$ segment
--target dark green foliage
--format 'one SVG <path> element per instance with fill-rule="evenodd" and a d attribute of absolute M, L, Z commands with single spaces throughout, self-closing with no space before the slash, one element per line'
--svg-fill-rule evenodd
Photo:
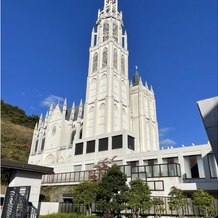
<path fill-rule="evenodd" d="M 172 210 L 178 211 L 177 212 L 179 216 L 179 217 L 183 217 L 184 212 L 186 207 L 187 207 L 188 203 L 188 198 L 186 197 L 181 189 L 177 189 L 177 188 L 173 186 L 171 189 L 170 193 L 169 194 L 170 198 L 168 204 L 169 204 L 169 208 Z"/>
<path fill-rule="evenodd" d="M 31 128 L 34 128 L 35 124 L 39 119 L 39 117 L 35 115 L 29 116 L 26 115 L 25 111 L 16 106 L 13 106 L 4 102 L 5 101 L 1 100 L 1 118 L 4 119 L 5 119 L 15 124 L 16 124 Z"/>
<path fill-rule="evenodd" d="M 164 201 L 162 197 L 154 197 L 152 200 L 152 205 L 153 205 L 156 217 L 161 217 L 161 216 L 165 209 L 164 208 Z"/>
<path fill-rule="evenodd" d="M 109 212 L 113 214 L 118 214 L 119 216 L 121 209 L 122 211 L 125 207 L 125 203 L 127 200 L 126 192 L 128 191 L 128 187 L 126 184 L 126 175 L 120 171 L 120 169 L 117 165 L 113 165 L 112 167 L 108 169 L 106 173 L 104 175 L 98 187 L 96 201 L 97 199 L 97 207 L 104 212 Z"/>
<path fill-rule="evenodd" d="M 41 218 L 96 218 L 96 216 L 87 216 L 82 214 L 74 213 L 55 213 L 57 214 L 42 215 L 38 217 Z"/>
<path fill-rule="evenodd" d="M 212 196 L 205 191 L 201 189 L 198 189 L 198 190 L 194 192 L 192 196 L 194 205 L 198 207 L 200 211 L 204 214 L 204 217 L 209 217 L 207 218 L 215 217 L 216 212 L 216 208 L 214 203 L 214 199 L 213 196 Z"/>
<path fill-rule="evenodd" d="M 140 210 L 146 210 L 150 208 L 151 206 L 151 200 L 150 195 L 151 193 L 147 184 L 140 179 L 137 179 L 130 182 L 130 188 L 127 194 L 128 200 L 127 199 L 128 206 L 131 210 L 132 208 L 133 216 L 134 217 L 139 217 Z"/>
<path fill-rule="evenodd" d="M 97 184 L 96 182 L 92 181 L 86 181 L 82 182 L 73 188 L 73 192 L 74 202 L 77 204 L 84 204 L 86 207 L 86 213 L 87 215 L 91 215 L 91 207 L 92 203 L 94 203 L 96 198 Z"/>

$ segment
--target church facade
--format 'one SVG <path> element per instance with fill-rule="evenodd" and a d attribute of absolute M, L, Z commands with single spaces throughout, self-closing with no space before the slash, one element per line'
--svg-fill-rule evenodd
<path fill-rule="evenodd" d="M 158 125 L 156 111 L 155 95 L 153 89 L 143 82 L 139 75 L 137 66 L 133 80 L 129 82 L 128 73 L 128 54 L 129 56 L 127 34 L 124 28 L 122 16 L 122 12 L 118 11 L 118 0 L 104 0 L 104 6 L 103 10 L 99 10 L 96 25 L 91 34 L 91 43 L 89 51 L 89 63 L 86 90 L 86 96 L 84 104 L 82 100 L 78 106 L 74 104 L 69 109 L 66 98 L 63 104 L 51 105 L 51 106 L 44 119 L 41 117 L 34 130 L 30 155 L 28 163 L 53 167 L 56 174 L 83 172 L 91 170 L 96 163 L 107 158 L 113 159 L 116 164 L 124 167 L 126 173 L 131 175 L 131 180 L 135 176 L 141 178 L 140 175 L 149 182 L 154 195 L 167 195 L 171 187 L 174 185 L 185 190 L 194 190 L 202 185 L 196 181 L 205 178 L 203 185 L 207 189 L 213 192 L 216 190 L 217 164 L 212 152 L 210 144 L 177 148 L 172 148 L 161 150 L 159 144 Z M 68 184 L 73 184 L 79 181 L 70 181 L 69 179 Z"/>

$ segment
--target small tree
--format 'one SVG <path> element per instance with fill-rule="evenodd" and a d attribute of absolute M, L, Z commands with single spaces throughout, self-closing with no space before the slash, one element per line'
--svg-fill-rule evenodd
<path fill-rule="evenodd" d="M 97 189 L 97 185 L 95 182 L 91 181 L 85 181 L 83 182 L 82 182 L 73 188 L 73 192 L 74 202 L 78 204 L 84 204 L 86 208 L 86 215 L 91 215 L 91 206 L 94 201 L 95 203 Z"/>
<path fill-rule="evenodd" d="M 159 197 L 154 197 L 152 200 L 152 204 L 153 204 L 156 217 L 161 217 L 161 216 L 165 209 L 164 208 L 164 202 L 163 198 Z"/>
<path fill-rule="evenodd" d="M 194 192 L 192 196 L 194 205 L 198 207 L 201 212 L 203 213 L 204 217 L 215 217 L 216 210 L 214 202 L 214 200 L 213 196 L 212 196 L 205 191 L 201 189 L 198 189 L 198 190 Z"/>
<path fill-rule="evenodd" d="M 113 164 L 114 160 L 117 157 L 115 156 L 111 158 L 106 158 L 102 160 L 98 161 L 98 162 L 93 168 L 90 172 L 90 177 L 89 177 L 90 179 L 95 181 L 98 182 L 100 181 L 105 173 Z"/>
<path fill-rule="evenodd" d="M 181 189 L 177 189 L 177 188 L 173 186 L 171 189 L 171 190 L 169 194 L 170 198 L 168 204 L 169 202 L 169 208 L 172 210 L 176 210 L 179 216 L 179 217 L 183 217 L 185 208 L 187 207 L 188 203 L 188 198 L 184 195 L 182 190 Z"/>
<path fill-rule="evenodd" d="M 148 185 L 140 179 L 137 179 L 130 182 L 130 188 L 127 194 L 128 199 L 127 202 L 130 209 L 132 209 L 133 213 L 133 217 L 139 217 L 140 209 L 145 210 L 150 208 L 151 206 L 150 191 Z"/>
<path fill-rule="evenodd" d="M 101 210 L 105 213 L 109 212 L 113 214 L 118 214 L 119 217 L 119 215 L 121 210 L 125 209 L 126 195 L 126 191 L 128 190 L 128 186 L 126 184 L 126 175 L 120 171 L 120 169 L 117 165 L 113 165 L 112 167 L 108 169 L 106 173 L 103 175 L 102 179 L 99 183 L 96 200 L 97 206 L 97 208 Z"/>

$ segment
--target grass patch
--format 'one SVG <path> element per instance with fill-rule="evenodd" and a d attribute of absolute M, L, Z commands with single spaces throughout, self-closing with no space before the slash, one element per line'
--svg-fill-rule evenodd
<path fill-rule="evenodd" d="M 42 215 L 38 217 L 41 218 L 97 218 L 97 216 L 87 216 L 83 214 L 71 213 L 53 213 L 55 214 Z"/>

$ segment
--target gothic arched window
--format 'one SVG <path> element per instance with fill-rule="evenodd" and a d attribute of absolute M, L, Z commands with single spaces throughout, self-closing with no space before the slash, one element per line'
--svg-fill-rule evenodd
<path fill-rule="evenodd" d="M 95 72 L 97 71 L 98 65 L 98 53 L 96 52 L 93 57 L 93 67 L 92 71 Z"/>
<path fill-rule="evenodd" d="M 125 74 L 125 58 L 123 54 L 121 57 L 121 70 L 122 74 L 126 75 Z"/>
<path fill-rule="evenodd" d="M 82 135 L 83 131 L 81 128 L 80 132 L 79 139 L 82 139 Z"/>
<path fill-rule="evenodd" d="M 118 42 L 118 25 L 115 23 L 113 23 L 113 37 L 116 42 Z"/>
<path fill-rule="evenodd" d="M 109 23 L 105 22 L 103 26 L 103 42 L 107 40 L 108 40 L 109 36 Z"/>
<path fill-rule="evenodd" d="M 117 59 L 118 57 L 117 50 L 115 47 L 113 54 L 113 66 L 116 70 L 117 68 Z"/>
<path fill-rule="evenodd" d="M 35 152 L 37 152 L 38 146 L 38 139 L 35 144 Z"/>
<path fill-rule="evenodd" d="M 103 51 L 102 62 L 102 68 L 107 67 L 108 63 L 108 49 L 106 48 L 105 47 Z"/>
<path fill-rule="evenodd" d="M 41 147 L 41 151 L 45 150 L 44 149 L 45 142 L 45 138 L 43 138 Z"/>

